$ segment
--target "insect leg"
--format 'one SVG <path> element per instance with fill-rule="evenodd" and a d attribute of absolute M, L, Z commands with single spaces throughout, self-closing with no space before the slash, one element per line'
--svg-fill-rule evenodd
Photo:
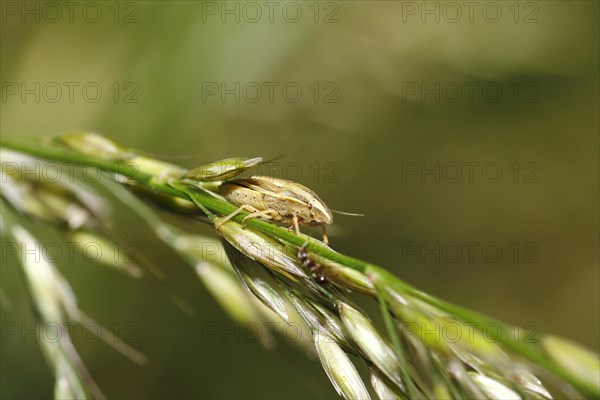
<path fill-rule="evenodd" d="M 259 211 L 257 210 L 253 212 L 247 216 L 242 220 L 242 226 L 244 226 L 246 222 L 246 220 L 254 218 L 261 218 L 272 219 L 276 220 L 280 219 L 280 215 L 276 210 L 270 209 L 266 209 L 268 210 Z"/>
<path fill-rule="evenodd" d="M 300 235 L 299 222 L 297 215 L 294 215 L 293 218 L 293 225 L 295 229 L 297 235 Z"/>
<path fill-rule="evenodd" d="M 326 226 L 325 224 L 321 224 L 322 228 L 323 236 L 323 242 L 326 246 L 327 245 L 329 244 L 328 237 L 326 231 Z"/>
<path fill-rule="evenodd" d="M 242 205 L 236 210 L 227 216 L 225 217 L 215 225 L 215 228 L 218 232 L 223 223 L 224 223 L 228 221 L 232 218 L 234 217 L 242 211 L 248 211 L 252 213 L 255 213 L 259 211 L 256 208 L 249 205 Z"/>

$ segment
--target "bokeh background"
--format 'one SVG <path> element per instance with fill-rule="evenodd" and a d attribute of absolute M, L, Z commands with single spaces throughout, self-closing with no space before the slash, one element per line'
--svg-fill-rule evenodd
<path fill-rule="evenodd" d="M 164 1 L 51 3 L 2 1 L 1 60 L 1 134 L 46 136 L 77 128 L 102 133 L 126 145 L 157 154 L 188 167 L 231 156 L 275 156 L 287 152 L 275 174 L 309 185 L 333 208 L 366 214 L 361 218 L 338 216 L 330 235 L 336 249 L 387 267 L 409 282 L 434 295 L 512 323 L 571 338 L 599 350 L 599 142 L 599 3 L 590 1 L 476 2 L 471 10 L 463 3 L 381 1 L 237 2 Z M 75 342 L 96 381 L 110 398 L 335 398 L 319 363 L 283 343 L 274 352 L 248 340 L 202 338 L 206 321 L 235 328 L 183 261 L 152 237 L 144 223 L 114 202 L 123 233 L 170 276 L 170 285 L 197 309 L 195 319 L 180 312 L 148 282 L 136 282 L 110 270 L 79 261 L 58 263 L 78 294 L 81 307 L 106 326 L 133 330 L 134 345 L 152 360 L 147 367 L 138 367 L 101 343 Z M 3 330 L 1 360 L 1 398 L 47 398 L 54 384 L 35 340 L 6 335 Z M 2 311 L 2 322 L 32 324 L 26 294 L 14 261 L 2 259 L 2 285 L 14 308 Z M 207 234 L 208 227 L 195 224 L 186 227 Z M 472 257 L 464 243 L 476 242 Z"/>

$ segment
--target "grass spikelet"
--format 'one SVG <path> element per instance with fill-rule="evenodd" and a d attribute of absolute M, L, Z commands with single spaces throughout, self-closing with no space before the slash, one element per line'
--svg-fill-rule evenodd
<path fill-rule="evenodd" d="M 319 358 L 324 369 L 331 382 L 339 395 L 349 400 L 354 399 L 370 399 L 369 394 L 361 378 L 356 369 L 346 354 L 333 338 L 323 329 L 315 330 L 314 339 L 315 345 Z"/>
<path fill-rule="evenodd" d="M 469 372 L 471 378 L 475 383 L 483 392 L 487 398 L 493 399 L 504 400 L 521 400 L 521 396 L 517 393 L 512 390 L 501 383 L 493 379 L 481 374 Z"/>
<path fill-rule="evenodd" d="M 593 387 L 600 392 L 600 361 L 597 354 L 569 340 L 555 336 L 549 335 L 542 338 L 541 345 L 545 352 L 554 360 L 572 373 L 580 380 Z"/>
<path fill-rule="evenodd" d="M 277 283 L 263 265 L 242 255 L 234 249 L 228 242 L 224 247 L 231 262 L 238 274 L 240 278 L 250 292 L 251 292 L 269 308 L 281 317 L 286 322 L 288 318 L 286 307 L 286 299 L 285 295 Z"/>
<path fill-rule="evenodd" d="M 299 266 L 296 260 L 287 254 L 280 243 L 261 233 L 246 229 L 236 222 L 225 222 L 220 228 L 219 233 L 237 250 L 246 256 L 268 267 L 277 273 L 282 274 L 292 279 L 297 278 L 307 278 L 306 274 Z"/>
<path fill-rule="evenodd" d="M 358 346 L 379 369 L 393 382 L 400 388 L 404 389 L 404 384 L 402 380 L 402 373 L 394 352 L 390 346 L 364 314 L 346 303 L 340 302 L 338 307 L 341 319 L 347 331 Z"/>
<path fill-rule="evenodd" d="M 380 372 L 373 368 L 370 368 L 370 379 L 371 385 L 380 400 L 399 400 L 407 398 L 400 395 L 392 390 L 385 380 L 380 374 Z"/>

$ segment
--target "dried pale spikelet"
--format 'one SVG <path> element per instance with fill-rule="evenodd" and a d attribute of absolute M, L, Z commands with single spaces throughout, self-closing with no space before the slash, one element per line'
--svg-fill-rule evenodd
<path fill-rule="evenodd" d="M 298 294 L 293 292 L 289 292 L 289 297 L 293 305 L 300 315 L 304 320 L 312 331 L 319 329 L 321 325 L 321 320 L 318 316 L 316 312 L 307 302 L 307 301 Z"/>
<path fill-rule="evenodd" d="M 553 397 L 539 379 L 530 371 L 526 365 L 522 365 L 517 362 L 513 362 L 513 366 L 505 365 L 504 376 L 507 380 L 513 382 L 519 386 L 521 390 L 528 394 L 540 399 L 552 399 Z"/>
<path fill-rule="evenodd" d="M 318 311 L 322 327 L 333 337 L 339 342 L 337 343 L 344 348 L 344 350 L 350 353 L 356 353 L 348 338 L 343 324 L 339 317 L 317 302 L 315 301 L 309 301 L 309 304 Z"/>
<path fill-rule="evenodd" d="M 456 359 L 450 359 L 446 367 L 448 371 L 454 380 L 465 394 L 467 398 L 480 399 L 485 399 L 486 397 L 483 392 L 475 382 L 473 381 L 461 362 Z"/>
<path fill-rule="evenodd" d="M 399 364 L 394 352 L 388 343 L 380 334 L 369 319 L 362 313 L 344 302 L 338 302 L 339 313 L 346 330 L 354 341 L 366 356 L 394 383 L 400 388 L 404 387 L 401 377 L 401 372 Z"/>
<path fill-rule="evenodd" d="M 273 311 L 279 315 L 282 319 L 287 321 L 288 317 L 286 306 L 286 296 L 282 289 L 272 276 L 263 265 L 245 256 L 237 251 L 229 243 L 225 243 L 225 249 L 231 262 L 247 289 Z"/>
<path fill-rule="evenodd" d="M 287 320 L 284 320 L 276 313 L 256 297 L 250 296 L 265 319 L 264 326 L 278 333 L 281 338 L 305 352 L 308 357 L 312 358 L 316 358 L 316 354 L 312 338 L 311 330 L 303 318 L 289 302 L 286 305 Z"/>
<path fill-rule="evenodd" d="M 314 301 L 297 293 L 289 292 L 288 296 L 296 311 L 313 333 L 320 330 L 327 332 L 346 352 L 353 353 L 357 353 L 349 343 L 342 330 L 342 325 L 340 320 L 335 316 L 332 313 L 318 310 Z"/>
<path fill-rule="evenodd" d="M 400 396 L 393 391 L 389 387 L 376 369 L 370 367 L 370 377 L 371 385 L 380 400 L 399 400 L 405 398 Z"/>
<path fill-rule="evenodd" d="M 228 221 L 221 225 L 218 233 L 237 250 L 246 256 L 261 263 L 275 272 L 282 274 L 294 280 L 298 277 L 303 278 L 307 278 L 306 274 L 299 266 L 296 259 L 287 254 L 283 245 L 277 241 L 264 234 L 247 229 L 245 229 L 237 222 Z M 218 223 L 220 219 L 216 218 L 214 222 Z"/>
<path fill-rule="evenodd" d="M 315 356 L 315 350 L 310 328 L 292 305 L 289 305 L 287 309 L 288 319 L 281 327 L 280 331 L 284 339 L 303 349 L 309 357 L 314 358 Z"/>
<path fill-rule="evenodd" d="M 491 378 L 481 374 L 470 372 L 468 374 L 478 387 L 485 393 L 486 397 L 490 399 L 507 400 L 521 400 L 521 396 L 517 393 L 503 384 Z"/>
<path fill-rule="evenodd" d="M 328 333 L 322 330 L 315 330 L 314 339 L 316 350 L 322 365 L 326 373 L 338 394 L 346 399 L 370 399 L 369 394 L 359 374 L 347 355 L 332 337 Z"/>

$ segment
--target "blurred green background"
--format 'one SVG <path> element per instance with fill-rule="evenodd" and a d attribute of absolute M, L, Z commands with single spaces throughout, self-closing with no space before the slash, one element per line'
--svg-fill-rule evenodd
<path fill-rule="evenodd" d="M 126 145 L 162 155 L 187 167 L 232 156 L 272 156 L 307 148 L 282 159 L 275 175 L 294 179 L 314 189 L 332 208 L 366 214 L 363 218 L 338 216 L 330 235 L 336 249 L 384 266 L 426 292 L 518 325 L 571 338 L 599 350 L 599 117 L 599 3 L 590 1 L 476 2 L 471 10 L 462 2 L 339 1 L 307 2 L 208 2 L 180 1 L 44 3 L 3 1 L 1 36 L 1 134 L 44 136 L 78 128 L 102 133 Z M 336 397 L 318 363 L 283 343 L 274 352 L 250 341 L 202 337 L 207 322 L 235 328 L 182 260 L 151 236 L 145 224 L 116 203 L 115 208 L 123 233 L 170 276 L 171 286 L 197 309 L 195 319 L 182 314 L 149 283 L 134 281 L 93 264 L 61 262 L 59 266 L 76 290 L 81 308 L 108 327 L 130 329 L 134 346 L 150 356 L 148 367 L 138 367 L 101 343 L 75 342 L 86 364 L 108 398 L 329 398 Z M 2 333 L 1 398 L 46 398 L 52 393 L 53 382 L 35 341 Z M 15 262 L 2 260 L 2 286 L 15 308 L 2 311 L 2 322 L 32 324 L 26 296 Z M 187 228 L 207 233 L 207 226 L 188 224 Z"/>

